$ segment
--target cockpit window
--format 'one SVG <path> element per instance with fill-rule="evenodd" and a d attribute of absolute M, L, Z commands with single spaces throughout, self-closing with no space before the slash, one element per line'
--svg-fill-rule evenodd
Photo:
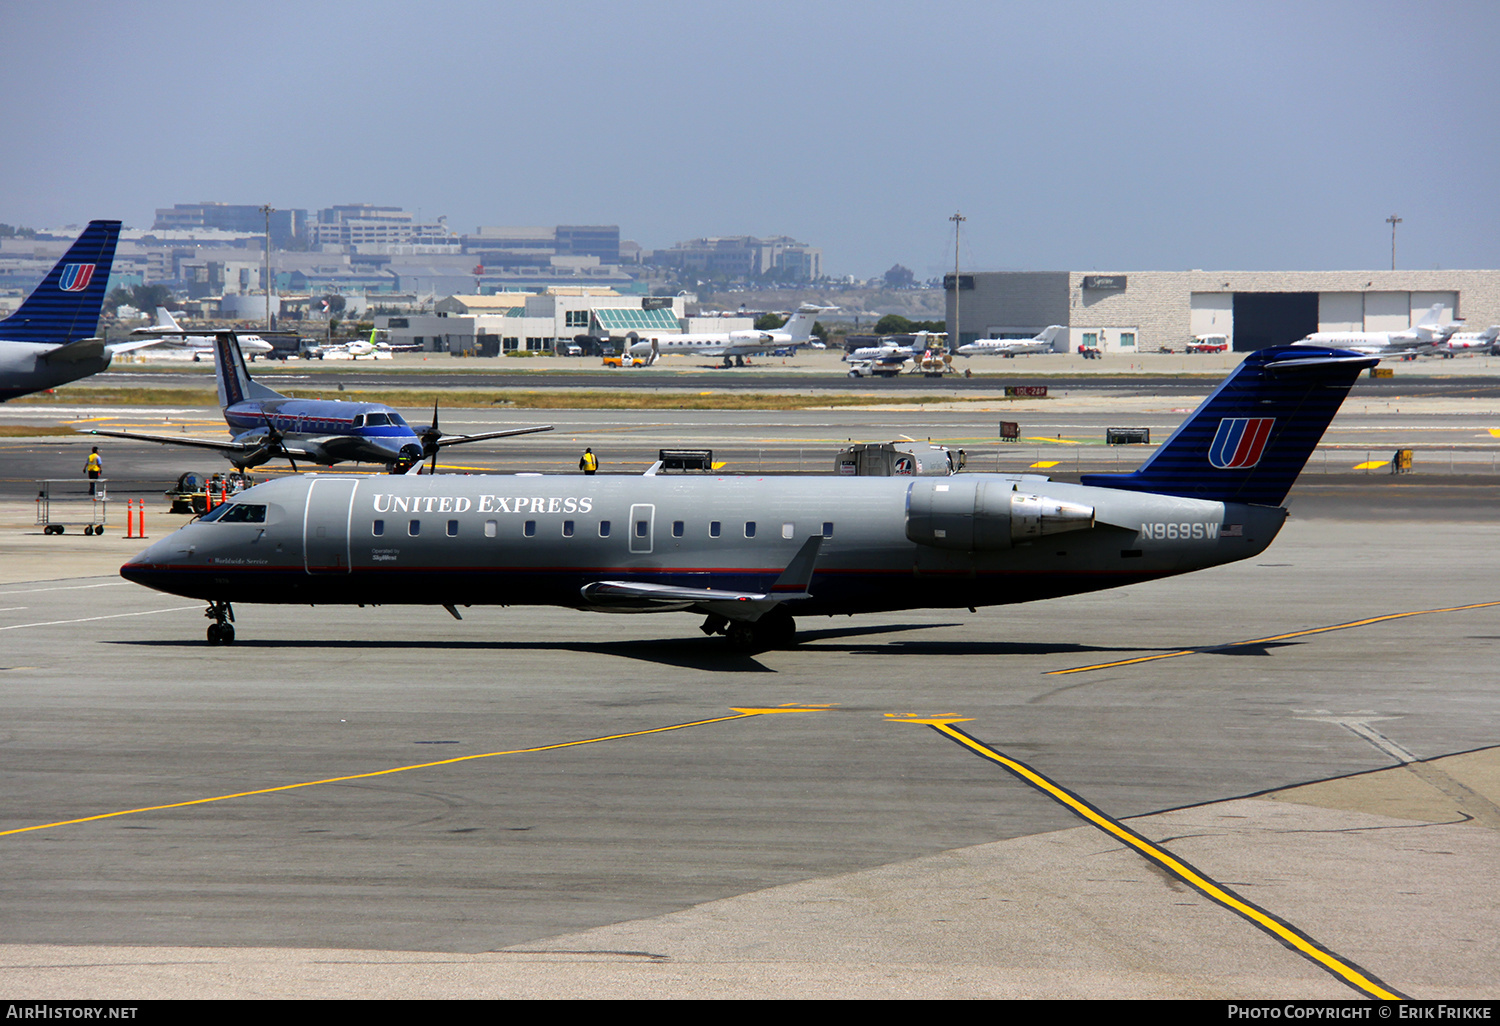
<path fill-rule="evenodd" d="M 370 413 L 365 416 L 365 426 L 383 426 L 390 423 L 390 419 L 386 414 L 380 413 Z"/>
<path fill-rule="evenodd" d="M 241 503 L 230 503 L 215 509 L 214 514 L 223 513 L 213 518 L 225 523 L 265 523 L 267 507 L 261 504 Z"/>
<path fill-rule="evenodd" d="M 231 507 L 228 503 L 219 505 L 197 518 L 198 522 L 211 522 L 220 519 Z"/>

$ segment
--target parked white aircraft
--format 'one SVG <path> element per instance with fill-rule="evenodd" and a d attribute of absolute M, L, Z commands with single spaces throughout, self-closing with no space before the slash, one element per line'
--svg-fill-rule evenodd
<path fill-rule="evenodd" d="M 1050 325 L 1037 335 L 1029 339 L 984 339 L 960 346 L 956 351 L 961 356 L 996 355 L 1012 358 L 1019 354 L 1049 353 L 1054 351 L 1054 340 L 1065 328 L 1061 325 Z"/>
<path fill-rule="evenodd" d="M 1300 345 L 1334 347 L 1372 355 L 1389 355 L 1414 356 L 1433 352 L 1444 345 L 1462 327 L 1463 321 L 1443 322 L 1443 303 L 1436 303 L 1410 328 L 1391 331 L 1369 332 L 1316 332 L 1293 344 Z"/>
<path fill-rule="evenodd" d="M 149 327 L 132 329 L 131 336 L 152 336 L 161 338 L 165 346 L 188 351 L 195 363 L 204 359 L 213 360 L 215 336 L 211 334 L 195 334 L 181 327 L 168 309 L 156 307 L 156 324 Z M 251 361 L 257 356 L 273 352 L 274 347 L 255 334 L 235 334 L 241 349 Z"/>
<path fill-rule="evenodd" d="M 1453 335 L 1439 352 L 1443 356 L 1449 358 L 1461 354 L 1476 354 L 1484 351 L 1492 355 L 1500 355 L 1500 325 L 1492 325 L 1481 332 L 1466 332 Z"/>
<path fill-rule="evenodd" d="M 345 342 L 320 345 L 314 344 L 305 346 L 302 351 L 304 357 L 322 359 L 358 359 L 362 358 L 381 359 L 390 359 L 394 351 L 413 350 L 420 347 L 414 344 L 393 346 L 387 342 L 375 340 L 379 329 L 372 329 L 369 339 L 352 339 Z"/>
<path fill-rule="evenodd" d="M 831 312 L 838 308 L 804 304 L 792 316 L 782 328 L 770 330 L 752 329 L 719 333 L 665 335 L 643 338 L 632 332 L 635 337 L 625 350 L 632 358 L 651 364 L 661 355 L 686 354 L 722 357 L 724 367 L 742 365 L 746 356 L 757 355 L 788 347 L 808 344 L 817 314 Z"/>

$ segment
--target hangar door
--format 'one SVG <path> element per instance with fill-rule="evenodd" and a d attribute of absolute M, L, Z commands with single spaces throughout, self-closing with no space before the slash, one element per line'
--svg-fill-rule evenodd
<path fill-rule="evenodd" d="M 1248 351 L 1295 342 L 1318 330 L 1319 294 L 1315 292 L 1277 293 L 1237 293 L 1233 297 L 1233 347 L 1235 351 Z"/>

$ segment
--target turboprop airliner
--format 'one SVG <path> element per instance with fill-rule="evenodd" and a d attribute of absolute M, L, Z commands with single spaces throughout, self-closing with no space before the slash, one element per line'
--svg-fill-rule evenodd
<path fill-rule="evenodd" d="M 1255 556 L 1272 542 L 1287 516 L 1282 501 L 1357 377 L 1379 360 L 1347 351 L 1287 345 L 1253 352 L 1141 468 L 1128 474 L 1086 474 L 1078 485 L 1031 474 L 959 474 L 949 477 L 725 476 L 604 475 L 394 476 L 300 475 L 259 484 L 138 554 L 120 569 L 126 579 L 158 590 L 205 600 L 211 645 L 233 641 L 233 603 L 428 605 L 449 610 L 473 604 L 548 605 L 617 613 L 686 612 L 703 618 L 700 629 L 746 651 L 794 643 L 796 617 L 932 608 L 970 608 L 1043 599 L 1163 578 Z M 404 617 L 371 626 L 379 636 Z"/>
<path fill-rule="evenodd" d="M 97 429 L 87 433 L 216 451 L 241 470 L 285 457 L 295 471 L 297 460 L 326 466 L 350 461 L 382 464 L 394 473 L 406 473 L 430 457 L 435 462 L 438 451 L 446 446 L 552 430 L 548 425 L 466 435 L 445 435 L 439 428 L 436 404 L 431 426 L 417 432 L 391 407 L 378 403 L 291 398 L 252 380 L 233 331 L 216 332 L 214 342 L 219 404 L 233 438 L 224 440 Z"/>
<path fill-rule="evenodd" d="M 121 225 L 120 221 L 94 220 L 13 315 L 0 321 L 0 402 L 51 388 L 104 371 L 116 354 L 157 344 L 158 338 L 111 344 L 95 336 Z"/>

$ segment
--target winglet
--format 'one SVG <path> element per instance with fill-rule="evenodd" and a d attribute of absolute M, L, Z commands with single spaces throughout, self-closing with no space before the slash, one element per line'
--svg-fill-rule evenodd
<path fill-rule="evenodd" d="M 771 593 L 783 598 L 790 597 L 785 593 L 794 592 L 799 596 L 807 594 L 823 539 L 822 534 L 809 537 L 804 544 L 772 586 Z"/>

